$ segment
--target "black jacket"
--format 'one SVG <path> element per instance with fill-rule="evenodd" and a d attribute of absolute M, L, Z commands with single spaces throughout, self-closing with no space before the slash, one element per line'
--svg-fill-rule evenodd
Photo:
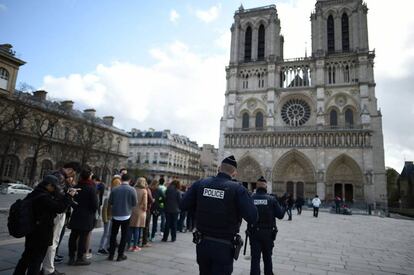
<path fill-rule="evenodd" d="M 57 213 L 62 213 L 66 211 L 67 207 L 71 204 L 71 200 L 68 195 L 56 194 L 52 194 L 47 191 L 44 186 L 37 186 L 28 196 L 28 198 L 34 198 L 33 204 L 34 218 L 37 223 L 32 233 L 27 237 L 31 237 L 40 244 L 45 244 L 52 245 L 53 235 L 54 219 Z"/>
<path fill-rule="evenodd" d="M 78 193 L 74 198 L 77 204 L 72 206 L 73 208 L 73 212 L 69 224 L 69 228 L 82 231 L 91 231 L 94 227 L 95 218 L 98 207 L 98 199 L 95 186 L 92 181 L 81 181 L 74 187 L 82 189 Z"/>
<path fill-rule="evenodd" d="M 181 200 L 181 192 L 174 187 L 176 186 L 170 185 L 169 185 L 166 191 L 165 213 L 179 213 L 180 211 L 179 205 Z"/>

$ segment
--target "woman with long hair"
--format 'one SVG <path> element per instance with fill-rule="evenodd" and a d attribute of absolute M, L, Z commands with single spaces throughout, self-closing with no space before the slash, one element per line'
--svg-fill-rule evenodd
<path fill-rule="evenodd" d="M 141 250 L 139 246 L 139 241 L 142 235 L 143 230 L 145 227 L 146 216 L 147 206 L 147 183 L 145 178 L 141 177 L 137 180 L 135 185 L 135 189 L 137 193 L 137 205 L 133 209 L 131 214 L 130 223 L 130 228 L 128 242 L 129 247 L 128 251 L 132 252 L 136 252 Z"/>

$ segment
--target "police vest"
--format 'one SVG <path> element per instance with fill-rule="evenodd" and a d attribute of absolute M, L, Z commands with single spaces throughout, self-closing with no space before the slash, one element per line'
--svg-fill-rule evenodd
<path fill-rule="evenodd" d="M 251 225 L 252 227 L 256 227 L 262 229 L 271 229 L 274 225 L 275 227 L 275 220 L 273 206 L 273 198 L 270 196 L 266 194 L 259 194 L 255 193 L 252 197 L 254 203 L 258 210 L 258 215 L 259 217 L 257 223 Z"/>
<path fill-rule="evenodd" d="M 218 177 L 204 179 L 197 191 L 197 198 L 196 215 L 197 229 L 206 236 L 228 239 L 232 239 L 239 230 L 241 222 L 241 217 L 236 206 L 236 197 L 237 183 L 231 181 L 227 179 Z"/>

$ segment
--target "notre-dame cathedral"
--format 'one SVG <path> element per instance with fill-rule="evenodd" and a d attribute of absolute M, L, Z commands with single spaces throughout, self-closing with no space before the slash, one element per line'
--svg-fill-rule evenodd
<path fill-rule="evenodd" d="M 224 111 L 220 126 L 220 140 L 219 153 L 221 158 L 227 155 L 234 154 L 239 164 L 237 179 L 250 189 L 254 190 L 256 181 L 262 174 L 267 179 L 269 192 L 281 195 L 285 192 L 290 192 L 296 197 L 312 198 L 317 193 L 322 200 L 330 201 L 336 196 L 342 197 L 344 201 L 355 204 L 374 204 L 378 207 L 386 207 L 386 185 L 381 112 L 378 108 L 375 94 L 374 65 L 375 52 L 369 49 L 367 18 L 368 8 L 362 0 L 317 0 L 310 18 L 312 33 L 312 54 L 308 57 L 285 59 L 283 54 L 284 38 L 281 34 L 282 25 L 275 5 L 246 9 L 241 6 L 235 13 L 231 31 L 231 46 L 230 61 L 226 69 L 227 82 Z"/>

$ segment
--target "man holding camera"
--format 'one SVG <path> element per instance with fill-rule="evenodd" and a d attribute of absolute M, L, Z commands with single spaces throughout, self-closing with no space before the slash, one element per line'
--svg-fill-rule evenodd
<path fill-rule="evenodd" d="M 54 220 L 57 214 L 64 212 L 68 206 L 72 204 L 72 197 L 76 194 L 77 190 L 72 188 L 68 189 L 64 194 L 60 189 L 59 181 L 55 176 L 49 175 L 42 180 L 34 190 L 25 199 L 32 200 L 33 210 L 34 227 L 32 231 L 26 235 L 25 245 L 25 249 L 15 269 L 14 273 L 15 275 L 24 274 L 31 274 L 35 275 L 39 274 L 41 264 L 45 256 L 49 246 L 52 245 L 54 229 Z"/>
<path fill-rule="evenodd" d="M 274 242 L 276 238 L 277 230 L 275 218 L 283 219 L 285 213 L 285 209 L 279 205 L 276 199 L 268 194 L 266 189 L 267 185 L 266 181 L 262 176 L 257 180 L 256 187 L 257 187 L 256 192 L 252 197 L 255 206 L 257 207 L 259 216 L 257 222 L 249 223 L 246 233 L 250 237 L 251 255 L 251 268 L 250 275 L 260 275 L 260 262 L 261 254 L 263 254 L 264 270 L 264 275 L 273 275 L 272 266 L 272 253 Z"/>
<path fill-rule="evenodd" d="M 180 204 L 181 211 L 194 211 L 197 222 L 196 226 L 197 230 L 193 235 L 196 244 L 197 262 L 199 266 L 200 275 L 222 274 L 221 275 L 231 274 L 233 270 L 233 259 L 237 259 L 242 243 L 241 238 L 238 234 L 243 217 L 248 223 L 254 223 L 257 219 L 257 210 L 247 190 L 240 183 L 232 181 L 237 172 L 237 163 L 233 155 L 224 159 L 221 164 L 217 176 L 208 178 L 195 182 L 185 194 Z"/>

